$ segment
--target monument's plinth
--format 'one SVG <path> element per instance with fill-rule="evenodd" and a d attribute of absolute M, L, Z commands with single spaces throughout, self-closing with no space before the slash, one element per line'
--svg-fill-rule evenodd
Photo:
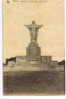
<path fill-rule="evenodd" d="M 29 61 L 40 61 L 41 57 L 41 50 L 37 43 L 35 42 L 31 42 L 27 48 L 26 49 L 26 59 Z"/>

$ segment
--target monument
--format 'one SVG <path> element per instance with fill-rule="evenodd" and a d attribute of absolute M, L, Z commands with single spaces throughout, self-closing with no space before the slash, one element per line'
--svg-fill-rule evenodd
<path fill-rule="evenodd" d="M 64 68 L 59 68 L 58 61 L 54 61 L 52 60 L 52 56 L 45 56 L 47 55 L 43 56 L 41 54 L 41 47 L 40 49 L 39 45 L 37 41 L 38 37 L 38 33 L 39 29 L 44 25 L 39 25 L 35 23 L 37 22 L 33 21 L 32 20 L 32 24 L 28 25 L 25 25 L 25 27 L 27 27 L 30 33 L 30 42 L 27 47 L 26 50 L 26 56 L 21 56 L 11 57 L 11 58 L 6 60 L 6 65 L 7 67 L 11 67 L 12 65 L 13 69 L 12 67 L 12 71 L 17 71 L 15 70 L 20 71 L 43 71 L 48 70 L 46 71 L 53 70 L 57 70 L 62 71 L 60 70 L 64 71 Z M 4 71 L 8 71 L 7 70 L 9 71 L 10 70 L 5 68 Z"/>
<path fill-rule="evenodd" d="M 16 60 L 15 64 L 17 65 L 15 66 L 23 66 L 21 67 L 25 66 L 29 66 L 30 64 L 30 66 L 35 65 L 36 68 L 37 64 L 39 66 L 40 64 L 40 68 L 42 64 L 44 66 L 46 64 L 50 64 L 52 60 L 52 57 L 50 56 L 41 56 L 41 49 L 37 41 L 38 37 L 38 35 L 39 29 L 44 25 L 39 25 L 35 23 L 37 22 L 33 21 L 32 20 L 32 24 L 26 25 L 24 26 L 27 27 L 28 31 L 29 29 L 30 35 L 30 42 L 26 48 L 26 56 L 16 56 L 15 60 Z M 14 61 L 12 57 L 11 59 L 7 60 L 9 65 L 11 63 L 13 62 L 11 61 Z"/>
<path fill-rule="evenodd" d="M 35 61 L 33 62 L 39 61 L 40 63 L 41 57 L 41 50 L 37 42 L 38 34 L 38 30 L 43 26 L 41 25 L 37 25 L 35 21 L 32 21 L 32 24 L 28 25 L 24 25 L 29 29 L 30 33 L 30 38 L 31 36 L 30 41 L 30 42 L 27 48 L 26 49 L 26 60 L 29 61 Z"/>

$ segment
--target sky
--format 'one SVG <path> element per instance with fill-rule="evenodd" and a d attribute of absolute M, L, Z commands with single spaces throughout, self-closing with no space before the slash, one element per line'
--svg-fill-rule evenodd
<path fill-rule="evenodd" d="M 10 0 L 10 3 L 7 4 L 7 0 L 4 0 L 3 7 L 4 11 L 3 9 L 3 19 L 4 19 L 3 23 L 3 27 L 4 37 L 3 36 L 4 42 L 3 40 L 4 46 L 4 56 L 3 54 L 4 59 L 16 56 L 19 56 L 26 55 L 26 47 L 29 45 L 30 41 L 30 34 L 28 30 L 24 25 L 28 25 L 31 24 L 32 20 L 35 20 L 37 24 L 41 25 L 42 23 L 43 27 L 39 30 L 38 35 L 38 41 L 37 41 L 39 45 L 41 48 L 41 55 L 50 55 L 52 56 L 54 60 L 59 60 L 59 61 L 63 59 L 64 59 L 64 4 L 63 0 L 44 0 L 44 2 L 38 3 L 40 2 L 36 3 L 32 3 L 28 2 L 29 3 L 23 2 L 21 2 L 21 0 L 16 0 L 14 1 L 18 1 L 20 2 L 15 2 L 13 1 L 15 0 Z"/>

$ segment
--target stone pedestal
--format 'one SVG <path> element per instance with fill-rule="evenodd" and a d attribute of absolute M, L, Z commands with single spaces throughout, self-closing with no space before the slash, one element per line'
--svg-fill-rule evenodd
<path fill-rule="evenodd" d="M 40 61 L 41 57 L 41 50 L 37 43 L 35 42 L 31 42 L 27 48 L 26 49 L 26 57 L 27 61 Z"/>

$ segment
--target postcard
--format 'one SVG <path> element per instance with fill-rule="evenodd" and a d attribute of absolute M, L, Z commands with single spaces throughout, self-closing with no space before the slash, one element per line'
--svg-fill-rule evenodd
<path fill-rule="evenodd" d="M 25 95 L 32 96 L 30 95 L 37 96 L 45 96 L 52 95 L 50 96 L 57 95 L 64 95 L 65 93 L 65 66 L 64 47 L 64 0 L 3 0 L 3 40 L 4 45 L 3 64 L 3 94 L 6 95 L 11 95 L 11 96 L 15 95 L 19 95 L 21 96 Z"/>

